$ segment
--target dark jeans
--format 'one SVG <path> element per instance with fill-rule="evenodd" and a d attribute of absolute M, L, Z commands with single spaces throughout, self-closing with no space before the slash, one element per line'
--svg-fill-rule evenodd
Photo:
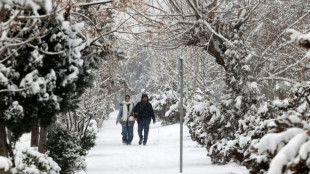
<path fill-rule="evenodd" d="M 131 144 L 131 143 L 133 139 L 133 129 L 134 125 L 128 126 L 128 122 L 126 125 L 122 125 L 122 134 L 121 132 L 122 136 L 122 139 L 124 143 Z"/>
<path fill-rule="evenodd" d="M 142 140 L 142 138 L 145 143 L 146 141 L 147 143 L 148 137 L 150 122 L 149 120 L 142 120 L 138 122 L 138 133 L 141 141 Z M 144 139 L 143 139 L 143 135 L 142 132 L 144 129 Z"/>

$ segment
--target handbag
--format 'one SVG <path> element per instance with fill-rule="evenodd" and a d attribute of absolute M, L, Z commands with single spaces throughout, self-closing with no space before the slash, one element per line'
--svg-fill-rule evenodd
<path fill-rule="evenodd" d="M 133 112 L 131 112 L 131 114 L 129 116 L 128 121 L 135 121 L 135 119 L 133 115 Z"/>
<path fill-rule="evenodd" d="M 135 120 L 133 116 L 129 116 L 129 121 L 134 121 Z"/>

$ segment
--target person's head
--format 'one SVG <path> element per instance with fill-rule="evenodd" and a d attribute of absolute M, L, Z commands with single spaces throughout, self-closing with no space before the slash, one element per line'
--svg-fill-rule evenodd
<path fill-rule="evenodd" d="M 147 94 L 143 94 L 142 97 L 142 102 L 147 102 L 148 101 L 148 97 Z"/>
<path fill-rule="evenodd" d="M 125 96 L 125 101 L 128 102 L 130 101 L 130 96 L 128 95 Z"/>

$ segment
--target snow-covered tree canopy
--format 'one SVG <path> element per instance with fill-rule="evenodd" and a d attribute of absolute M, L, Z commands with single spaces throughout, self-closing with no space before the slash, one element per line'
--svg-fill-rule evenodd
<path fill-rule="evenodd" d="M 95 134 L 87 134 L 93 127 L 88 125 L 100 125 L 111 109 L 112 99 L 125 93 L 134 93 L 148 92 L 156 114 L 167 124 L 178 122 L 179 88 L 177 59 L 182 57 L 184 61 L 184 108 L 186 112 L 186 122 L 193 140 L 206 147 L 213 163 L 224 164 L 233 161 L 248 167 L 251 173 L 296 173 L 309 172 L 309 93 L 309 49 L 310 45 L 309 28 L 310 16 L 306 0 L 291 1 L 285 0 L 250 0 L 246 1 L 234 0 L 102 0 L 95 1 L 82 0 L 1 0 L 0 5 L 0 111 L 0 128 L 11 130 L 16 139 L 36 125 L 46 127 L 56 122 L 55 127 L 62 127 L 68 138 L 78 142 L 84 138 L 89 138 L 91 148 Z M 83 150 L 72 153 L 73 157 L 80 152 L 82 157 L 86 153 L 81 142 L 78 147 Z M 50 142 L 58 145 L 57 137 Z M 64 147 L 68 143 L 62 139 Z M 70 171 L 78 166 L 70 166 Z M 76 132 L 80 140 L 74 137 Z"/>
<path fill-rule="evenodd" d="M 85 74 L 88 68 L 83 64 L 84 60 L 82 59 L 81 50 L 85 48 L 85 43 L 83 43 L 83 39 L 77 36 L 83 27 L 83 23 L 77 23 L 73 25 L 69 22 L 64 20 L 63 15 L 60 8 L 56 6 L 49 1 L 16 1 L 9 3 L 3 3 L 2 12 L 6 15 L 11 16 L 11 18 L 5 19 L 1 23 L 4 27 L 2 31 L 1 48 L 0 72 L 1 82 L 1 108 L 5 111 L 1 113 L 1 120 L 5 122 L 17 139 L 24 131 L 29 131 L 34 124 L 40 124 L 43 126 L 47 126 L 55 120 L 55 114 L 64 107 L 66 100 L 64 92 L 69 90 L 76 91 L 76 85 L 85 83 L 80 74 Z"/>
<path fill-rule="evenodd" d="M 261 165 L 255 168 L 258 158 L 253 161 L 248 158 L 259 149 L 255 144 L 259 142 L 262 137 L 270 132 L 277 133 L 284 132 L 293 127 L 303 128 L 307 132 L 307 127 L 300 123 L 308 120 L 306 106 L 308 105 L 307 98 L 307 90 L 309 75 L 307 63 L 309 59 L 308 53 L 309 45 L 308 33 L 310 16 L 308 10 L 307 1 L 303 0 L 297 2 L 282 0 L 278 1 L 266 0 L 268 1 L 186 0 L 152 1 L 151 0 L 145 10 L 133 14 L 142 17 L 136 19 L 136 23 L 139 27 L 132 38 L 139 40 L 138 44 L 159 50 L 181 48 L 185 46 L 199 47 L 206 51 L 223 70 L 223 75 L 221 80 L 224 84 L 220 96 L 215 100 L 209 100 L 213 97 L 208 97 L 200 101 L 186 101 L 185 104 L 189 103 L 187 110 L 187 117 L 186 122 L 189 128 L 193 139 L 206 146 L 213 162 L 222 164 L 232 161 L 241 163 L 247 160 L 251 162 L 243 163 L 255 173 L 259 167 L 266 172 L 269 168 L 269 163 L 276 153 L 268 157 L 269 161 L 261 161 Z M 170 90 L 177 86 L 177 71 L 176 60 L 169 62 L 174 54 L 168 54 L 165 59 L 161 59 L 162 63 L 155 62 L 153 67 L 159 66 L 152 74 L 157 78 L 158 85 L 154 89 L 161 89 L 154 97 L 154 106 L 158 107 L 164 101 L 163 97 L 167 92 L 162 89 Z M 287 169 L 298 172 L 303 164 L 307 164 L 303 159 L 296 156 L 297 152 L 289 155 L 290 161 L 281 161 L 281 167 L 273 162 L 270 170 Z M 294 141 L 298 141 L 297 149 L 306 141 L 304 131 L 296 139 L 292 137 Z M 190 78 L 185 81 L 190 88 L 199 78 Z M 299 115 L 302 120 L 283 117 L 293 113 Z M 259 155 L 269 154 L 269 151 L 260 151 Z M 162 115 L 168 111 L 161 106 Z M 292 35 L 290 40 L 287 31 Z M 189 71 L 195 69 L 188 66 Z M 276 129 L 272 126 L 274 120 Z M 284 144 L 290 144 L 288 139 Z M 212 83 L 210 89 L 215 87 Z M 172 106 L 178 102 L 176 99 Z M 165 79 L 170 79 L 164 84 Z M 287 30 L 293 28 L 299 30 Z M 283 150 L 283 154 L 288 154 Z M 184 95 L 188 95 L 185 91 Z"/>

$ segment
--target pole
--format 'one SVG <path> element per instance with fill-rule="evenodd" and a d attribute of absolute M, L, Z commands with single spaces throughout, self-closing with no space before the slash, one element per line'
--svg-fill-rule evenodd
<path fill-rule="evenodd" d="M 180 82 L 180 106 L 179 104 L 180 110 L 180 173 L 184 172 L 183 171 L 183 60 L 181 57 L 179 60 L 179 66 Z"/>

